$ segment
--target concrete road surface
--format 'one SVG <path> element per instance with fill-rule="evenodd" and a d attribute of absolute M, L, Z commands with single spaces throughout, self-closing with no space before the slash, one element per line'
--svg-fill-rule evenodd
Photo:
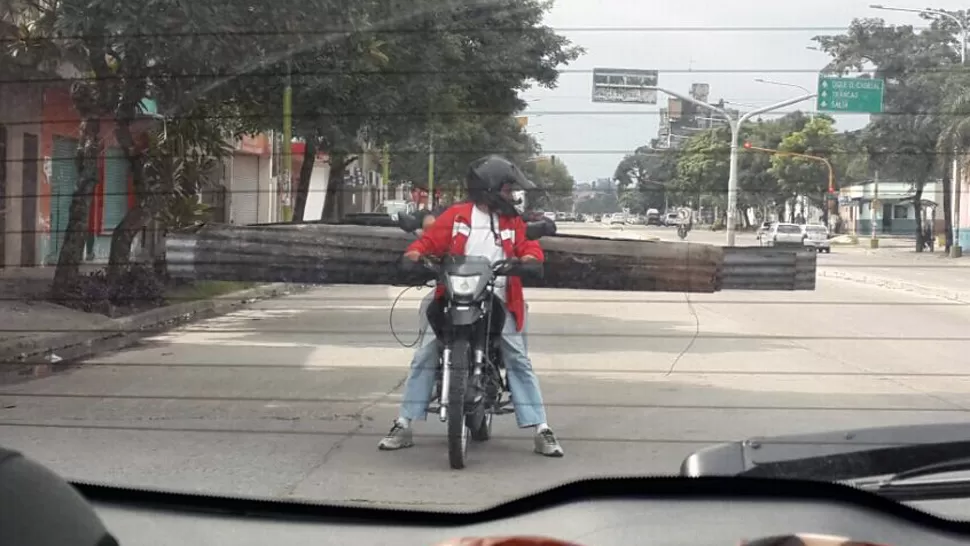
<path fill-rule="evenodd" d="M 419 292 L 403 296 L 391 321 L 388 312 L 401 289 L 382 287 L 332 287 L 256 304 L 253 308 L 156 337 L 131 350 L 94 359 L 69 372 L 1 388 L 0 397 L 0 444 L 22 450 L 73 479 L 200 492 L 319 499 L 336 502 L 460 509 L 479 508 L 570 480 L 597 475 L 676 473 L 684 456 L 705 445 L 748 437 L 868 426 L 965 420 L 970 403 L 968 308 L 964 305 L 841 280 L 820 279 L 817 292 L 784 293 L 652 294 L 530 290 L 532 330 L 529 342 L 554 426 L 567 452 L 564 459 L 547 459 L 533 454 L 530 432 L 516 429 L 510 415 L 497 420 L 494 440 L 471 446 L 469 467 L 462 471 L 449 470 L 442 425 L 435 420 L 417 425 L 417 447 L 399 452 L 379 452 L 376 445 L 396 415 L 411 350 L 401 347 L 390 332 L 389 321 L 403 341 L 413 340 Z"/>

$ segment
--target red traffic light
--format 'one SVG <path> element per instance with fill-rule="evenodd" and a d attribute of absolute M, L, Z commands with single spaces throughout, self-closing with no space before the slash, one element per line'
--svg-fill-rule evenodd
<path fill-rule="evenodd" d="M 750 142 L 744 142 L 743 147 L 747 149 L 750 149 L 752 146 Z"/>

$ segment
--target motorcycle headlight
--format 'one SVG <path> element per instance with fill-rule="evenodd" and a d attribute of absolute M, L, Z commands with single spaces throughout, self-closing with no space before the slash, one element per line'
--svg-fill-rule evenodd
<path fill-rule="evenodd" d="M 460 276 L 454 275 L 450 275 L 448 278 L 449 287 L 452 293 L 458 296 L 462 296 L 466 297 L 474 295 L 476 288 L 478 287 L 481 275 Z"/>

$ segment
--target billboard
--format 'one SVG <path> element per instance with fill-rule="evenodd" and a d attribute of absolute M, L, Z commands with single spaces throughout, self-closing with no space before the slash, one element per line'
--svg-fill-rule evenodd
<path fill-rule="evenodd" d="M 683 113 L 683 105 L 681 100 L 676 98 L 668 98 L 668 115 L 670 120 L 675 122 L 680 121 Z"/>
<path fill-rule="evenodd" d="M 658 70 L 642 70 L 598 68 L 593 70 L 592 101 L 602 103 L 625 103 L 656 104 L 658 94 L 655 87 L 658 83 Z"/>

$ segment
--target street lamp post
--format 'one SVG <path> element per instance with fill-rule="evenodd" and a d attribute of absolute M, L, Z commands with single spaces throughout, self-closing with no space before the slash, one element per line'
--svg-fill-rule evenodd
<path fill-rule="evenodd" d="M 959 161 L 955 153 L 952 165 L 952 180 L 951 215 L 953 238 L 951 249 L 952 256 L 959 257 L 962 253 L 959 243 L 960 227 L 961 192 L 962 184 Z M 961 47 L 960 51 L 961 65 L 966 65 L 966 59 L 968 36 L 968 28 L 959 18 L 952 14 L 942 10 L 934 9 L 900 8 L 873 4 L 869 8 L 881 10 L 935 15 L 949 19 L 955 23 L 961 30 Z"/>
<path fill-rule="evenodd" d="M 966 64 L 966 58 L 968 35 L 968 29 L 960 19 L 954 15 L 943 10 L 933 9 L 901 8 L 884 6 L 879 4 L 873 4 L 869 6 L 872 9 L 887 11 L 907 12 L 911 13 L 936 15 L 947 18 L 955 22 L 961 30 L 961 64 Z"/>
<path fill-rule="evenodd" d="M 736 230 L 736 216 L 738 185 L 738 143 L 741 128 L 745 122 L 754 116 L 772 111 L 816 97 L 817 93 L 810 93 L 753 110 L 735 118 L 727 110 L 685 95 L 666 89 L 658 87 L 650 87 L 655 90 L 708 109 L 724 117 L 730 126 L 731 134 L 729 169 L 727 214 L 726 239 L 726 246 L 735 246 Z"/>
<path fill-rule="evenodd" d="M 763 78 L 757 78 L 753 81 L 761 83 L 772 85 L 788 87 L 798 89 L 803 91 L 806 93 L 811 93 L 812 91 L 805 87 L 795 84 L 765 79 Z M 811 119 L 814 120 L 816 116 L 814 109 L 810 116 Z"/>

